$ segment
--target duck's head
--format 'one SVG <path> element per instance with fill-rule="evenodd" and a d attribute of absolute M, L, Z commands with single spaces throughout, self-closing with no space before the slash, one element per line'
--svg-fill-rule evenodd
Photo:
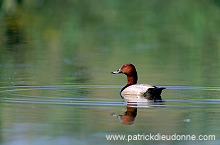
<path fill-rule="evenodd" d="M 122 73 L 128 75 L 133 75 L 137 73 L 136 70 L 135 66 L 132 64 L 124 64 L 121 68 L 116 71 L 114 71 L 111 73 L 116 74 Z"/>
<path fill-rule="evenodd" d="M 135 66 L 132 64 L 124 64 L 121 68 L 116 71 L 112 72 L 112 74 L 117 74 L 122 73 L 126 75 L 127 77 L 127 85 L 129 85 L 136 84 L 138 79 L 137 74 L 137 72 Z"/>

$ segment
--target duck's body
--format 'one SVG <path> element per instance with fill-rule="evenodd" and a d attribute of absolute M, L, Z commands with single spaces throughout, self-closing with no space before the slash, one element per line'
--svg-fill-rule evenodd
<path fill-rule="evenodd" d="M 144 94 L 146 91 L 147 90 L 151 88 L 151 89 L 154 88 L 154 87 L 148 84 L 133 84 L 135 85 L 130 85 L 126 86 L 122 89 L 120 93 L 123 95 L 129 95 L 127 94 L 132 95 L 144 95 Z"/>
<path fill-rule="evenodd" d="M 126 86 L 121 90 L 121 93 L 120 91 L 121 96 L 133 96 L 142 97 L 142 96 L 150 100 L 161 100 L 161 96 L 160 95 L 163 89 L 166 89 L 164 88 L 159 88 L 155 86 L 152 86 L 148 84 L 136 84 L 132 85 Z"/>
<path fill-rule="evenodd" d="M 166 88 L 161 88 L 154 86 L 152 86 L 148 84 L 136 84 L 138 79 L 137 72 L 135 66 L 132 64 L 125 64 L 118 70 L 111 73 L 115 74 L 124 73 L 127 77 L 127 85 L 122 88 L 120 92 L 120 95 L 123 97 L 138 97 L 136 98 L 142 97 L 142 98 L 144 97 L 149 100 L 162 100 L 160 95 L 161 95 L 162 90 Z"/>

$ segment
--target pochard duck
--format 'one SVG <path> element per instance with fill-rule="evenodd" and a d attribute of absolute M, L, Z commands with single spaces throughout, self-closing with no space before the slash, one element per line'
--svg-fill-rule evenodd
<path fill-rule="evenodd" d="M 137 84 L 138 77 L 136 69 L 134 65 L 132 64 L 124 64 L 121 68 L 116 71 L 112 72 L 112 74 L 117 74 L 122 73 L 126 75 L 127 77 L 127 84 L 121 89 L 120 94 L 122 97 L 127 96 L 135 96 L 140 97 L 140 95 L 143 99 L 143 97 L 149 100 L 162 100 L 161 95 L 162 90 L 166 88 L 160 87 L 152 86 L 148 84 Z"/>

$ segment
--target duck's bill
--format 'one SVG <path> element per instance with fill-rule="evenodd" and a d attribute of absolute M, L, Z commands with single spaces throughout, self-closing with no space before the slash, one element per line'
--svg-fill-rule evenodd
<path fill-rule="evenodd" d="M 122 73 L 121 69 L 119 69 L 119 70 L 111 72 L 113 74 L 117 74 Z"/>

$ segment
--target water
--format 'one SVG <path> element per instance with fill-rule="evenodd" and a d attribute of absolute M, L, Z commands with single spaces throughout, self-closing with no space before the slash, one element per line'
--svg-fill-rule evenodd
<path fill-rule="evenodd" d="M 183 144 L 188 143 L 199 144 L 203 143 L 205 144 L 209 143 L 218 144 L 219 127 L 217 127 L 219 123 L 219 104 L 218 93 L 220 87 L 164 86 L 168 89 L 164 91 L 163 96 L 164 102 L 160 103 L 132 103 L 129 105 L 121 99 L 117 93 L 121 86 L 115 85 L 56 85 L 52 86 L 20 86 L 2 87 L 1 92 L 5 94 L 1 99 L 1 140 L 5 145 L 20 144 L 32 144 L 34 141 L 37 144 L 90 144 L 100 144 L 98 143 L 112 144 L 112 142 L 119 142 L 122 144 L 127 144 L 127 141 L 106 141 L 105 135 L 114 134 L 130 135 L 143 134 L 156 134 L 158 133 L 172 135 L 172 134 L 207 135 L 213 134 L 216 135 L 216 141 L 184 141 Z M 136 110 L 137 115 L 132 122 L 125 123 L 115 115 L 123 115 L 131 107 Z M 156 141 L 156 143 L 163 144 L 181 144 L 181 141 L 177 142 L 171 141 Z M 148 142 L 147 141 L 130 141 L 135 144 Z M 84 95 L 76 92 L 87 92 L 89 96 Z M 155 141 L 150 141 L 150 143 L 155 143 Z M 203 100 L 203 97 L 208 98 Z"/>
<path fill-rule="evenodd" d="M 19 145 L 42 144 L 53 145 L 60 144 L 64 145 L 79 144 L 85 145 L 106 144 L 161 144 L 165 145 L 172 144 L 176 145 L 191 144 L 211 144 L 216 145 L 220 143 L 219 110 L 220 99 L 219 94 L 220 89 L 219 32 L 219 16 L 220 10 L 218 1 L 204 1 L 198 0 L 177 2 L 173 0 L 166 1 L 161 0 L 149 1 L 111 1 L 105 0 L 93 2 L 89 1 L 56 1 L 52 0 L 10 1 L 5 0 L 0 3 L 0 97 L 0 145 Z M 134 63 L 137 68 L 140 83 L 147 83 L 167 88 L 162 93 L 163 102 L 127 102 L 119 96 L 119 91 L 127 81 L 124 75 L 113 75 L 109 73 L 116 70 L 124 63 Z M 215 135 L 215 140 L 208 141 L 176 140 L 178 141 L 148 140 L 134 138 L 138 135 L 156 134 L 163 135 Z M 133 137 L 133 141 L 124 140 L 108 141 L 105 135 L 124 135 Z"/>

